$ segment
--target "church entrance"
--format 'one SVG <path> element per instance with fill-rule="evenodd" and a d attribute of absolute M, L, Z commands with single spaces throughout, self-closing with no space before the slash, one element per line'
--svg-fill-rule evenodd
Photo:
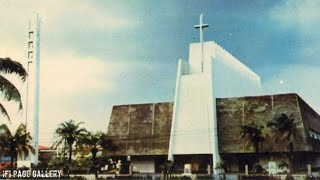
<path fill-rule="evenodd" d="M 192 154 L 194 155 L 174 155 L 174 165 L 173 172 L 180 173 L 184 173 L 185 171 L 185 166 L 190 167 L 191 171 L 191 173 L 196 174 L 208 174 L 208 170 L 212 172 L 212 155 L 210 154 L 200 154 L 196 155 Z"/>

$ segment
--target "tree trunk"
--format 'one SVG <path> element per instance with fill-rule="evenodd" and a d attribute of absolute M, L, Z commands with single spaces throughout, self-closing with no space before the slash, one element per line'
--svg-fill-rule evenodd
<path fill-rule="evenodd" d="M 255 145 L 255 153 L 254 157 L 255 157 L 257 163 L 259 164 L 259 145 Z"/>
<path fill-rule="evenodd" d="M 13 171 L 14 167 L 13 168 L 14 158 L 15 154 L 16 156 L 15 149 L 12 145 L 13 143 L 11 139 L 10 153 L 11 157 L 10 161 L 11 159 L 10 167 L 11 165 L 11 171 Z"/>
<path fill-rule="evenodd" d="M 93 147 L 91 151 L 92 153 L 92 157 L 93 167 L 95 174 L 95 178 L 97 179 L 98 178 L 98 174 L 97 161 L 96 157 L 98 150 L 95 146 L 94 149 Z"/>
<path fill-rule="evenodd" d="M 70 175 L 70 172 L 72 160 L 72 144 L 69 144 L 69 162 L 68 175 Z"/>
<path fill-rule="evenodd" d="M 14 153 L 11 153 L 11 166 L 10 164 L 11 168 L 11 170 L 12 172 L 14 168 L 13 167 L 14 157 Z"/>
<path fill-rule="evenodd" d="M 289 145 L 289 161 L 290 173 L 294 173 L 294 162 L 293 164 L 294 160 L 293 162 L 294 157 L 292 156 L 294 156 L 293 147 L 293 143 L 292 141 Z"/>

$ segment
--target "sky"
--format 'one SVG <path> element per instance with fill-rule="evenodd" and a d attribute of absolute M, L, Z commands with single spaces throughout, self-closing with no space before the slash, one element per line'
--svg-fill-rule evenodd
<path fill-rule="evenodd" d="M 173 101 L 176 75 L 177 62 L 179 58 L 188 59 L 189 44 L 199 41 L 199 32 L 192 27 L 198 23 L 200 14 L 204 14 L 204 22 L 210 25 L 204 32 L 204 41 L 215 41 L 254 71 L 260 75 L 263 89 L 265 94 L 296 92 L 310 105 L 320 113 L 320 97 L 318 93 L 320 86 L 320 63 L 317 53 L 320 47 L 320 1 L 306 0 L 267 0 L 263 1 L 239 0 L 165 1 L 101 0 L 80 0 L 76 2 L 69 0 L 62 1 L 48 0 L 41 1 L 31 0 L 0 0 L 0 57 L 9 57 L 26 65 L 27 30 L 28 19 L 34 12 L 38 12 L 41 18 L 41 63 L 40 94 L 40 128 L 39 145 L 49 145 L 54 141 L 53 134 L 59 123 L 72 119 L 84 123 L 84 127 L 92 131 L 101 131 L 106 132 L 112 106 L 121 104 L 144 103 Z M 8 103 L 8 110 L 12 119 L 10 123 L 1 117 L 0 123 L 7 123 L 13 128 L 24 119 L 23 112 L 17 112 L 17 105 Z M 16 80 L 14 76 L 8 76 L 20 90 L 24 101 L 25 85 Z"/>

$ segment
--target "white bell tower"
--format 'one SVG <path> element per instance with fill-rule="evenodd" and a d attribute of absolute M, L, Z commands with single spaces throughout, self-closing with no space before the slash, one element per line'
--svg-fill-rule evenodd
<path fill-rule="evenodd" d="M 40 16 L 36 13 L 31 17 L 29 21 L 28 40 L 28 47 L 27 58 L 28 56 L 27 63 L 27 68 L 29 76 L 28 77 L 27 87 L 26 108 L 26 121 L 28 128 L 32 133 L 32 145 L 35 149 L 35 155 L 31 154 L 31 162 L 38 165 L 38 151 L 39 141 L 38 143 L 39 137 L 39 98 L 40 76 Z"/>

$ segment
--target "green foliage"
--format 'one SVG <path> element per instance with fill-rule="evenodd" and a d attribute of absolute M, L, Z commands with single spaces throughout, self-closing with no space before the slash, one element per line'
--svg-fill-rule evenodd
<path fill-rule="evenodd" d="M 27 132 L 26 127 L 24 124 L 20 124 L 15 133 L 16 134 L 12 134 L 10 130 L 6 124 L 2 124 L 1 126 L 0 124 L 0 149 L 1 153 L 5 153 L 10 154 L 11 158 L 11 167 L 13 167 L 13 163 L 14 159 L 17 155 L 21 156 L 24 152 L 24 154 L 28 154 L 30 150 L 34 154 L 35 150 L 30 143 L 31 143 L 32 138 L 29 132 Z"/>
<path fill-rule="evenodd" d="M 13 100 L 19 104 L 19 110 L 22 110 L 22 104 L 21 97 L 20 93 L 14 84 L 13 84 L 3 76 L 0 74 L 0 94 L 5 100 L 9 101 Z M 21 80 L 23 82 L 26 80 L 27 74 L 26 70 L 23 67 L 19 62 L 14 61 L 9 58 L 0 58 L 0 73 L 4 74 L 16 74 Z M 7 111 L 4 106 L 0 103 L 0 113 L 10 121 L 10 118 Z"/>
<path fill-rule="evenodd" d="M 173 161 L 169 160 L 166 160 L 164 164 L 160 165 L 160 168 L 162 172 L 163 179 L 168 179 L 168 174 L 169 176 L 174 165 Z"/>
<path fill-rule="evenodd" d="M 90 158 L 80 158 L 76 160 L 71 161 L 73 162 L 72 163 L 70 170 L 72 173 L 79 174 L 87 174 L 89 173 L 92 166 L 92 162 Z M 48 168 L 51 169 L 61 169 L 68 170 L 69 168 L 69 164 L 65 162 L 67 162 L 67 158 L 65 157 L 58 157 L 51 159 L 48 163 Z"/>
<path fill-rule="evenodd" d="M 48 167 L 48 163 L 54 158 L 55 158 L 54 152 L 43 152 L 39 153 L 39 161 L 38 165 L 34 166 L 33 167 L 33 168 L 40 169 L 47 169 Z"/>
<path fill-rule="evenodd" d="M 88 179 L 82 176 L 75 176 L 70 179 L 75 180 L 86 180 Z"/>
<path fill-rule="evenodd" d="M 71 119 L 58 125 L 60 126 L 56 129 L 55 133 L 58 137 L 58 140 L 54 143 L 53 147 L 56 147 L 66 142 L 67 144 L 72 146 L 81 136 L 86 133 L 86 129 L 84 128 L 80 128 L 80 125 L 84 123 L 83 122 L 77 123 L 73 120 Z"/>
<path fill-rule="evenodd" d="M 261 147 L 263 142 L 265 141 L 265 138 L 262 133 L 261 129 L 263 129 L 263 126 L 259 127 L 255 124 L 251 124 L 253 125 L 243 125 L 241 128 L 241 133 L 240 131 L 241 136 L 240 138 L 244 140 L 245 144 L 246 147 L 250 147 L 253 146 L 255 151 L 255 152 L 259 152 L 259 147 Z"/>
<path fill-rule="evenodd" d="M 116 147 L 111 139 L 108 138 L 107 135 L 101 132 L 91 133 L 93 132 L 88 132 L 84 133 L 80 136 L 79 137 L 77 145 L 80 149 L 82 154 L 87 154 L 91 151 L 92 159 L 91 157 L 92 163 L 92 169 L 94 172 L 97 179 L 98 175 L 98 170 L 100 169 L 102 162 L 101 164 L 101 159 L 97 158 L 97 155 L 98 151 L 102 149 L 110 151 L 115 151 Z"/>
<path fill-rule="evenodd" d="M 81 134 L 78 139 L 77 147 L 81 150 L 81 154 L 84 155 L 91 153 L 93 158 L 95 158 L 99 149 L 101 149 L 109 151 L 115 151 L 117 148 L 113 142 L 113 140 L 109 139 L 105 133 L 99 132 L 88 132 Z"/>
<path fill-rule="evenodd" d="M 294 172 L 293 171 L 293 161 L 294 155 L 293 153 L 294 149 L 294 145 L 293 143 L 294 139 L 298 139 L 300 138 L 298 134 L 297 127 L 297 125 L 302 122 L 300 121 L 295 121 L 293 114 L 289 116 L 284 113 L 283 113 L 279 116 L 278 116 L 268 123 L 267 126 L 271 128 L 272 129 L 274 134 L 272 138 L 275 144 L 278 144 L 279 146 L 284 148 L 284 149 L 288 147 L 289 149 L 289 161 L 290 173 Z"/>
<path fill-rule="evenodd" d="M 85 128 L 80 128 L 80 126 L 82 123 L 83 122 L 77 123 L 72 119 L 68 121 L 60 124 L 59 123 L 59 127 L 56 129 L 55 133 L 58 137 L 58 140 L 54 143 L 53 147 L 56 147 L 56 149 L 59 145 L 64 144 L 64 148 L 66 148 L 66 144 L 68 144 L 69 150 L 69 171 L 72 164 L 72 150 L 74 143 L 77 143 L 81 136 L 87 132 Z"/>
<path fill-rule="evenodd" d="M 53 159 L 51 159 L 48 163 L 48 168 L 51 169 L 66 169 L 68 166 L 66 162 L 68 160 L 64 157 L 57 157 Z"/>
<path fill-rule="evenodd" d="M 80 158 L 78 159 L 73 161 L 71 172 L 77 174 L 81 174 L 83 173 L 88 174 L 90 171 L 93 165 L 91 159 L 89 158 Z"/>
<path fill-rule="evenodd" d="M 169 174 L 171 170 L 174 164 L 173 165 L 173 161 L 169 160 L 166 160 L 164 164 L 160 165 L 160 168 L 163 172 L 168 174 L 168 172 Z"/>
<path fill-rule="evenodd" d="M 279 143 L 286 146 L 293 142 L 294 138 L 299 138 L 298 134 L 296 129 L 298 124 L 302 122 L 301 121 L 297 121 L 295 122 L 293 114 L 292 114 L 289 116 L 284 113 L 281 114 L 281 115 L 273 119 L 272 121 L 268 122 L 267 127 L 271 128 L 274 133 L 273 137 L 272 137 L 274 142 L 277 143 Z"/>
<path fill-rule="evenodd" d="M 260 164 L 256 164 L 253 166 L 253 170 L 255 174 L 267 173 L 267 172 Z"/>

